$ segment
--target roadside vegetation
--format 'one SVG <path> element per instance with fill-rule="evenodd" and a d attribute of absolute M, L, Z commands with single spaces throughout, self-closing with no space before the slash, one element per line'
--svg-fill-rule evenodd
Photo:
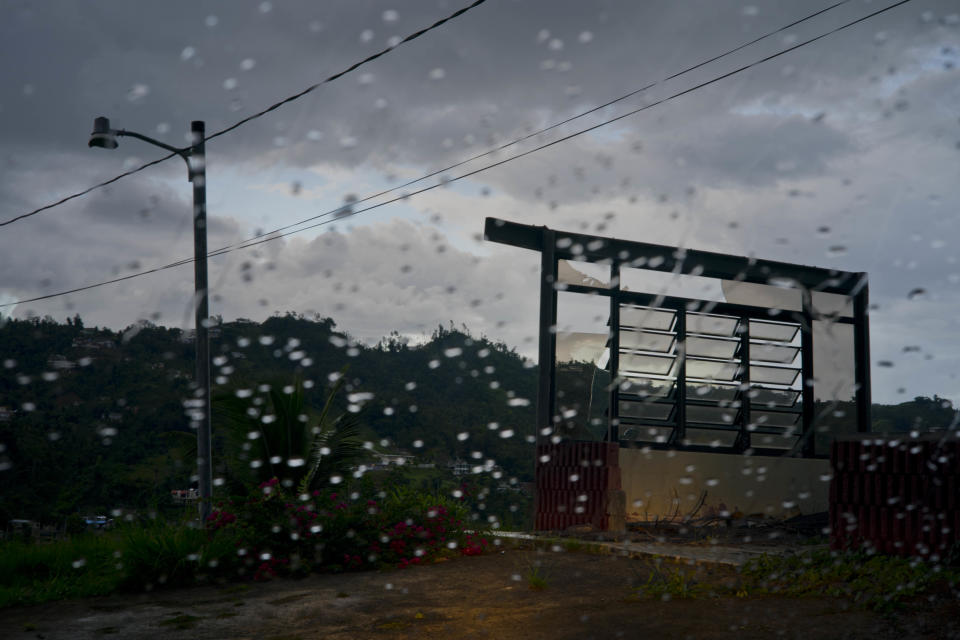
<path fill-rule="evenodd" d="M 355 413 L 337 411 L 334 401 L 343 383 L 336 382 L 319 412 L 306 405 L 299 380 L 283 388 L 272 387 L 259 405 L 237 394 L 216 403 L 224 443 L 222 496 L 205 522 L 159 515 L 123 521 L 117 529 L 82 533 L 51 542 L 9 541 L 0 544 L 0 606 L 32 604 L 61 598 L 103 595 L 118 591 L 146 591 L 168 587 L 304 576 L 312 572 L 334 572 L 422 565 L 450 555 L 479 555 L 487 549 L 486 524 L 471 507 L 471 499 L 487 495 L 464 484 L 452 492 L 445 484 L 430 492 L 408 485 L 402 471 L 368 474 L 357 472 L 365 451 Z M 183 446 L 189 448 L 194 440 L 186 438 Z"/>
<path fill-rule="evenodd" d="M 222 502 L 204 528 L 191 521 L 170 522 L 161 520 L 125 523 L 113 530 L 99 533 L 89 532 L 49 543 L 10 541 L 0 543 L 0 607 L 33 604 L 65 598 L 104 595 L 120 591 L 139 592 L 167 587 L 269 580 L 278 577 L 298 577 L 314 572 L 333 572 L 410 567 L 434 562 L 441 557 L 483 554 L 489 543 L 486 536 L 469 525 L 469 509 L 461 501 L 413 491 L 377 489 L 372 483 L 361 483 L 339 490 L 316 490 L 307 496 L 287 494 L 274 478 L 259 485 L 249 494 Z"/>
<path fill-rule="evenodd" d="M 734 574 L 725 576 L 707 575 L 698 567 L 677 567 L 658 558 L 652 562 L 650 575 L 637 590 L 637 595 L 644 598 L 673 599 L 735 597 L 741 598 L 777 596 L 843 598 L 861 607 L 881 612 L 892 610 L 916 597 L 943 594 L 960 597 L 960 568 L 910 559 L 856 552 L 815 551 L 779 556 L 765 554 L 749 561 Z"/>

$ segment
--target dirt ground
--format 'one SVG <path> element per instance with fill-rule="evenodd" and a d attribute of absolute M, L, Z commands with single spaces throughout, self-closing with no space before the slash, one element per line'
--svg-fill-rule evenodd
<path fill-rule="evenodd" d="M 478 557 L 461 558 L 414 569 L 313 576 L 300 580 L 278 580 L 265 584 L 238 584 L 69 601 L 0 611 L 0 638 L 49 640 L 105 638 L 263 639 L 282 640 L 384 638 L 504 639 L 709 638 L 862 638 L 871 640 L 921 638 L 960 638 L 960 606 L 956 601 L 920 600 L 889 616 L 860 610 L 841 600 L 768 597 L 652 600 L 636 597 L 636 586 L 646 581 L 652 568 L 649 560 L 595 554 L 515 548 Z M 718 582 L 734 577 L 733 568 L 705 565 L 698 568 L 702 578 Z M 539 574 L 546 583 L 541 590 L 530 589 L 529 577 Z"/>

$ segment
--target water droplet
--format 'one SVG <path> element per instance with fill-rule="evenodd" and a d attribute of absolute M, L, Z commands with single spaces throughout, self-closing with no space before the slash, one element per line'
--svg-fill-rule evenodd
<path fill-rule="evenodd" d="M 180 57 L 182 61 L 187 61 L 194 57 L 196 53 L 196 49 L 191 46 L 186 46 L 181 52 Z"/>
<path fill-rule="evenodd" d="M 399 19 L 399 15 L 397 11 L 392 9 L 390 10 L 385 10 L 382 14 L 382 18 L 384 22 L 390 23 L 395 22 Z"/>
<path fill-rule="evenodd" d="M 264 14 L 268 13 L 272 11 L 273 7 L 272 2 L 265 1 L 260 3 L 259 7 L 259 11 Z"/>
<path fill-rule="evenodd" d="M 148 85 L 140 83 L 133 85 L 127 94 L 127 100 L 131 102 L 139 102 L 150 93 L 150 89 Z"/>
<path fill-rule="evenodd" d="M 429 73 L 429 78 L 432 80 L 440 80 L 444 79 L 446 74 L 444 69 L 439 67 L 432 69 Z"/>
<path fill-rule="evenodd" d="M 593 39 L 593 33 L 589 31 L 582 31 L 578 37 L 578 41 L 582 44 L 586 44 L 590 43 Z"/>
<path fill-rule="evenodd" d="M 255 66 L 255 60 L 251 58 L 247 58 L 240 62 L 240 68 L 244 71 L 248 71 L 252 70 Z"/>
<path fill-rule="evenodd" d="M 224 80 L 223 83 L 223 88 L 228 91 L 236 89 L 238 85 L 237 79 L 232 77 Z"/>
<path fill-rule="evenodd" d="M 373 39 L 375 35 L 373 31 L 369 29 L 362 31 L 360 35 L 360 39 L 361 43 L 369 43 Z"/>
<path fill-rule="evenodd" d="M 467 432 L 459 432 L 457 436 L 457 440 L 460 441 L 464 441 L 469 438 L 469 433 Z"/>
<path fill-rule="evenodd" d="M 219 21 L 218 17 L 214 15 L 208 15 L 204 21 L 206 26 L 210 28 L 216 27 L 218 25 Z"/>

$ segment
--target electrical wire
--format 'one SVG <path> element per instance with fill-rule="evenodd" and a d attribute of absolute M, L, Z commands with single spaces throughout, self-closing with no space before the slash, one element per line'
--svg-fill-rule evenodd
<path fill-rule="evenodd" d="M 444 182 L 431 185 L 329 220 L 325 220 L 309 226 L 282 234 L 278 234 L 210 252 L 206 257 L 214 257 L 235 251 L 249 248 L 314 228 L 330 224 L 345 218 L 376 209 L 469 177 L 518 159 L 621 120 L 716 83 L 784 55 L 908 3 L 913 0 L 899 0 L 899 1 L 780 51 L 638 108 L 537 147 L 463 174 Z M 0 304 L 0 308 L 39 301 L 87 290 L 135 278 L 193 262 L 196 258 L 186 258 L 162 266 L 97 283 L 59 292 L 8 303 Z"/>
<path fill-rule="evenodd" d="M 314 91 L 320 87 L 337 79 L 385 55 L 400 46 L 418 38 L 486 2 L 486 0 L 476 0 L 470 4 L 439 20 L 434 23 L 407 36 L 395 44 L 389 46 L 378 52 L 319 82 L 260 111 L 250 115 L 227 127 L 205 137 L 204 141 L 209 141 L 234 130 Z M 132 175 L 174 157 L 176 153 L 170 154 L 147 163 L 59 200 L 31 211 L 0 222 L 0 227 L 6 226 L 54 208 Z"/>
<path fill-rule="evenodd" d="M 445 167 L 395 186 L 364 197 L 352 202 L 353 206 L 369 201 L 442 174 L 487 156 L 493 155 L 513 146 L 613 105 L 661 84 L 693 71 L 735 53 L 772 36 L 803 23 L 842 5 L 847 4 L 851 0 L 841 0 L 834 4 L 736 47 L 661 79 L 648 84 L 604 103 L 540 129 Z M 259 234 L 233 245 L 228 245 L 218 250 L 230 249 L 248 242 L 272 235 L 314 220 L 337 214 L 343 207 L 338 208 Z"/>

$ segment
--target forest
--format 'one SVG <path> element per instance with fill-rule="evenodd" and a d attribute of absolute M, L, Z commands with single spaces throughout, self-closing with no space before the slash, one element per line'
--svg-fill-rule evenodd
<path fill-rule="evenodd" d="M 194 352 L 191 333 L 141 322 L 122 331 L 86 327 L 78 316 L 61 323 L 50 318 L 7 321 L 0 333 L 0 522 L 19 517 L 54 523 L 71 514 L 161 507 L 170 501 L 170 490 L 189 488 L 194 467 L 190 423 Z M 258 323 L 240 319 L 211 326 L 213 393 L 214 476 L 224 473 L 220 408 L 239 395 L 258 403 L 270 390 L 300 384 L 309 412 L 319 413 L 337 382 L 341 388 L 331 402 L 336 413 L 355 412 L 361 441 L 373 452 L 410 454 L 417 465 L 435 465 L 435 471 L 416 469 L 413 477 L 450 475 L 447 466 L 459 460 L 475 467 L 493 459 L 499 481 L 516 483 L 532 479 L 532 449 L 526 438 L 532 435 L 535 371 L 507 346 L 471 336 L 467 330 L 439 326 L 424 344 L 412 345 L 396 332 L 372 347 L 358 343 L 328 318 L 307 318 L 290 312 Z"/>

